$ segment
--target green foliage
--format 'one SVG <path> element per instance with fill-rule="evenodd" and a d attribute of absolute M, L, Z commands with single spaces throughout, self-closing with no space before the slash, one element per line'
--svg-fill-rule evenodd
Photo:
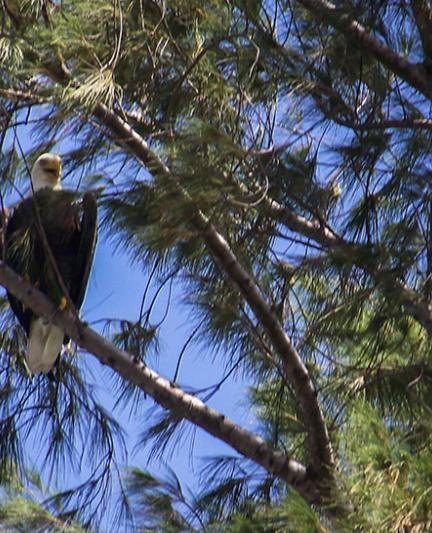
<path fill-rule="evenodd" d="M 358 402 L 353 407 L 347 427 L 347 435 L 345 452 L 347 464 L 351 465 L 351 474 L 348 478 L 350 494 L 356 510 L 351 518 L 352 530 L 399 531 L 403 529 L 418 531 L 427 531 L 432 526 L 432 516 L 429 504 L 432 478 L 430 441 L 427 437 L 430 427 L 428 421 L 420 430 L 422 434 L 422 443 L 415 439 L 412 431 L 396 426 L 390 421 L 385 423 L 377 411 L 363 402 Z"/>
<path fill-rule="evenodd" d="M 39 531 L 43 531 L 59 533 L 79 533 L 84 531 L 81 527 L 66 523 L 54 516 L 40 505 L 25 498 L 19 497 L 15 497 L 5 504 L 0 506 L 0 524 L 10 532 Z"/>
<path fill-rule="evenodd" d="M 27 487 L 22 486 L 17 476 L 13 474 L 7 478 L 3 475 L 2 480 L 3 493 L 0 498 L 0 529 L 15 533 L 28 531 L 60 533 L 81 533 L 85 531 L 80 525 L 69 517 L 62 515 L 61 509 L 57 506 L 49 503 L 40 479 L 36 473 L 30 471 L 28 475 L 30 483 Z"/>
<path fill-rule="evenodd" d="M 127 485 L 131 506 L 134 511 L 134 515 L 138 521 L 140 531 L 170 532 L 191 531 L 197 531 L 190 522 L 191 518 L 199 518 L 190 505 L 187 497 L 184 493 L 180 482 L 173 471 L 169 470 L 165 479 L 159 479 L 146 472 L 134 468 L 128 473 Z"/>
<path fill-rule="evenodd" d="M 208 387 L 185 386 L 207 401 L 231 376 L 247 381 L 253 426 L 267 442 L 308 466 L 311 457 L 305 427 L 293 389 L 283 378 L 266 330 L 205 246 L 195 218 L 197 208 L 217 228 L 288 334 L 307 367 L 327 421 L 338 462 L 341 491 L 353 504 L 352 514 L 336 525 L 342 531 L 431 530 L 430 499 L 432 365 L 430 335 L 397 289 L 404 285 L 412 291 L 414 303 L 430 303 L 432 273 L 430 156 L 432 144 L 429 100 L 400 78 L 394 70 L 323 19 L 319 8 L 314 13 L 295 1 L 224 1 L 79 0 L 72 2 L 2 0 L 0 14 L 0 148 L 1 207 L 27 193 L 29 167 L 42 150 L 61 150 L 68 188 L 98 187 L 102 234 L 144 270 L 149 279 L 134 321 L 113 316 L 106 320 L 104 332 L 119 346 L 150 365 L 163 349 L 163 320 L 171 313 L 184 313 L 187 330 L 185 344 L 178 349 L 174 381 L 183 382 L 181 361 L 192 343 L 210 363 L 221 359 L 225 374 Z M 26 480 L 24 439 L 45 436 L 39 449 L 52 469 L 70 468 L 92 439 L 95 479 L 57 495 L 62 511 L 94 523 L 102 493 L 108 498 L 115 456 L 122 447 L 120 425 L 101 406 L 92 386 L 74 357 L 64 356 L 57 383 L 28 377 L 24 364 L 25 339 L 22 330 L 13 322 L 5 298 L 1 300 L 0 365 L 0 478 L 13 471 Z M 161 479 L 136 469 L 131 474 L 118 508 L 135 513 L 135 527 L 153 531 L 324 531 L 333 526 L 325 521 L 326 503 L 314 509 L 267 472 L 236 456 L 208 458 L 199 495 L 186 492 L 173 472 Z M 366 1 L 336 2 L 336 11 L 358 21 L 385 45 L 415 64 L 427 63 L 418 22 L 407 2 Z M 151 407 L 138 443 L 149 443 L 149 457 L 159 459 L 192 435 L 178 415 Z M 31 528 L 51 519 L 44 508 L 18 493 L 1 510 L 7 527 Z M 102 103 L 145 140 L 154 157 L 144 164 L 136 159 L 126 141 L 91 113 Z M 144 395 L 109 372 L 106 386 L 124 414 L 141 415 Z M 166 292 L 169 300 L 160 315 L 155 310 Z M 311 228 L 328 239 L 315 238 Z"/>

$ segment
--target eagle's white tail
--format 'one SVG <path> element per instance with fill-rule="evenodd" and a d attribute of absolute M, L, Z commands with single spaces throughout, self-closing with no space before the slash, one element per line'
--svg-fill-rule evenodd
<path fill-rule="evenodd" d="M 36 374 L 40 372 L 45 373 L 49 372 L 52 368 L 60 352 L 62 346 L 64 334 L 62 330 L 45 319 L 37 318 L 31 322 L 28 342 L 27 361 L 30 370 L 32 374 Z"/>

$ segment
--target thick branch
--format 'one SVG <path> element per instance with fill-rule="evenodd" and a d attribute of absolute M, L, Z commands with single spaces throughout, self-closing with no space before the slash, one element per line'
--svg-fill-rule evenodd
<path fill-rule="evenodd" d="M 207 246 L 219 266 L 234 283 L 250 307 L 278 353 L 284 375 L 289 380 L 302 411 L 303 419 L 309 438 L 313 466 L 319 471 L 325 466 L 331 466 L 333 462 L 332 451 L 329 437 L 323 414 L 318 403 L 316 391 L 306 368 L 300 356 L 292 344 L 281 324 L 249 274 L 238 261 L 224 237 L 217 232 L 214 226 L 200 213 L 195 216 L 195 223 L 200 229 Z"/>
<path fill-rule="evenodd" d="M 343 10 L 339 9 L 332 3 L 326 0 L 298 0 L 298 2 L 311 12 L 314 17 L 325 21 L 340 31 L 350 39 L 353 45 L 368 52 L 386 67 L 398 76 L 427 97 L 432 99 L 432 78 L 428 76 L 424 68 L 420 65 L 412 63 L 392 50 L 385 44 L 375 36 L 367 32 L 365 28 L 358 22 L 350 18 Z"/>
<path fill-rule="evenodd" d="M 229 445 L 240 454 L 250 459 L 292 486 L 310 502 L 319 502 L 320 496 L 316 482 L 310 477 L 305 466 L 295 461 L 268 445 L 262 438 L 238 425 L 220 413 L 204 404 L 201 400 L 185 392 L 173 383 L 165 379 L 149 368 L 141 361 L 125 351 L 120 349 L 102 337 L 82 322 L 71 311 L 61 311 L 42 293 L 21 278 L 0 261 L 0 284 L 5 287 L 27 307 L 32 309 L 35 314 L 48 317 L 80 346 L 96 356 L 100 362 L 111 367 L 126 380 L 136 385 L 163 407 L 188 420 Z"/>
<path fill-rule="evenodd" d="M 24 101 L 27 103 L 42 104 L 46 103 L 51 100 L 35 93 L 27 91 L 21 91 L 17 89 L 4 89 L 0 88 L 0 96 L 6 98 L 11 101 L 20 102 Z"/>
<path fill-rule="evenodd" d="M 111 133 L 114 142 L 125 147 L 131 152 L 145 165 L 152 174 L 167 177 L 171 177 L 170 169 L 150 148 L 146 141 L 124 120 L 117 114 L 108 108 L 105 104 L 99 103 L 93 108 L 93 113 L 98 119 Z"/>

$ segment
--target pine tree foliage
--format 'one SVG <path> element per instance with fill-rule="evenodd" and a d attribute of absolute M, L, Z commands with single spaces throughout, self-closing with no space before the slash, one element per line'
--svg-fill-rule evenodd
<path fill-rule="evenodd" d="M 2 494 L 0 500 L 0 528 L 4 531 L 17 533 L 26 531 L 62 533 L 80 533 L 85 530 L 76 522 L 66 515 L 62 515 L 61 508 L 56 500 L 47 494 L 38 474 L 34 472 L 27 472 L 28 482 L 25 487 L 21 483 L 16 470 L 11 472 L 8 477 L 2 476 Z"/>
<path fill-rule="evenodd" d="M 255 430 L 269 445 L 304 465 L 308 481 L 319 492 L 305 501 L 280 473 L 235 454 L 208 461 L 205 487 L 200 495 L 185 494 L 173 471 L 161 479 L 140 470 L 133 471 L 120 500 L 135 513 L 134 527 L 158 531 L 323 531 L 335 525 L 344 531 L 425 531 L 431 528 L 431 484 L 432 312 L 432 196 L 430 175 L 432 78 L 431 1 L 400 2 L 343 0 L 201 1 L 104 0 L 64 2 L 45 0 L 0 0 L 0 34 L 1 206 L 27 193 L 30 165 L 42 151 L 63 149 L 64 173 L 72 188 L 96 188 L 104 235 L 145 271 L 149 281 L 134 322 L 115 316 L 106 323 L 105 335 L 139 361 L 151 365 L 164 341 L 155 309 L 161 291 L 175 291 L 189 328 L 174 380 L 183 384 L 181 360 L 191 343 L 201 347 L 209 361 L 222 360 L 226 376 L 211 389 L 184 386 L 205 402 L 221 388 L 227 375 L 249 382 L 248 398 L 258 420 Z M 79 356 L 65 356 L 58 382 L 30 378 L 24 364 L 25 339 L 2 298 L 0 344 L 0 475 L 15 469 L 25 478 L 24 441 L 44 430 L 45 461 L 53 470 L 74 464 L 75 446 L 90 434 L 95 447 L 95 478 L 58 496 L 64 512 L 92 522 L 112 480 L 122 446 L 121 428 L 97 401 Z M 179 411 L 154 409 L 141 440 L 153 442 L 155 457 L 178 445 L 191 427 Z M 142 390 L 113 371 L 108 386 L 122 408 L 133 415 L 145 411 Z M 23 134 L 30 132 L 32 141 L 23 145 Z"/>

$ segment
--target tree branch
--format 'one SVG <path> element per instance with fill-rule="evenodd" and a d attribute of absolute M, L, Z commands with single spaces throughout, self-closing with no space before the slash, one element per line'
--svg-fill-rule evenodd
<path fill-rule="evenodd" d="M 407 390 L 414 384 L 423 379 L 430 381 L 432 380 L 432 367 L 422 363 L 415 363 L 404 366 L 397 366 L 393 368 L 379 368 L 372 370 L 369 368 L 364 369 L 361 376 L 363 383 L 361 384 L 361 388 L 366 389 L 370 388 L 376 384 L 386 380 L 392 381 L 396 381 L 404 385 Z"/>
<path fill-rule="evenodd" d="M 320 473 L 323 467 L 333 466 L 332 449 L 324 417 L 317 399 L 317 394 L 308 372 L 299 354 L 292 344 L 281 324 L 250 275 L 241 265 L 232 251 L 227 241 L 200 212 L 195 218 L 195 224 L 199 227 L 204 240 L 218 265 L 235 284 L 271 341 L 279 356 L 283 373 L 290 383 L 302 411 L 303 419 L 308 435 L 311 452 L 311 461 L 314 468 Z"/>
<path fill-rule="evenodd" d="M 339 246 L 344 248 L 357 245 L 352 245 L 339 236 L 333 231 L 321 223 L 317 220 L 309 220 L 302 216 L 287 208 L 282 207 L 278 202 L 270 198 L 265 198 L 265 206 L 271 215 L 292 231 L 299 234 L 320 244 L 325 248 L 329 248 Z"/>
<path fill-rule="evenodd" d="M 4 262 L 0 261 L 0 283 L 26 306 L 39 316 L 48 317 L 80 346 L 97 357 L 102 364 L 109 366 L 125 379 L 137 386 L 154 399 L 158 404 L 179 416 L 190 421 L 215 437 L 225 442 L 242 455 L 250 459 L 293 487 L 310 502 L 317 502 L 321 499 L 318 485 L 310 476 L 305 466 L 271 447 L 260 437 L 236 424 L 231 420 L 220 413 L 204 404 L 201 400 L 192 395 L 186 393 L 175 384 L 163 378 L 129 353 L 116 347 L 82 322 L 70 311 L 61 311 L 42 293 L 11 270 Z"/>
<path fill-rule="evenodd" d="M 331 118 L 340 125 L 359 131 L 394 129 L 432 129 L 432 120 L 423 118 L 391 119 L 386 119 L 379 122 L 364 122 L 350 121 L 334 117 Z"/>
<path fill-rule="evenodd" d="M 372 249 L 367 246 L 350 242 L 344 239 L 327 227 L 314 220 L 310 221 L 283 207 L 272 199 L 266 199 L 266 207 L 272 215 L 289 229 L 315 241 L 336 254 L 341 254 L 350 262 L 360 268 L 368 274 L 380 285 L 386 290 L 392 299 L 397 301 L 405 307 L 407 312 L 419 322 L 432 337 L 432 309 L 415 291 L 408 287 L 400 280 L 392 276 L 371 264 L 365 263 L 364 258 L 372 256 Z"/>
<path fill-rule="evenodd" d="M 339 9 L 332 3 L 326 0 L 299 0 L 297 1 L 310 11 L 315 18 L 320 19 L 328 23 L 345 35 L 351 39 L 352 43 L 360 49 L 368 52 L 387 68 L 420 92 L 428 98 L 432 98 L 432 78 L 428 76 L 424 68 L 418 64 L 412 63 L 392 50 L 375 36 L 367 32 L 365 28 L 358 22 L 350 18 L 343 10 Z"/>
<path fill-rule="evenodd" d="M 3 97 L 8 98 L 8 100 L 18 102 L 26 101 L 27 103 L 42 104 L 49 103 L 51 99 L 29 91 L 23 91 L 16 89 L 6 89 L 0 88 L 0 96 Z"/>
<path fill-rule="evenodd" d="M 432 337 L 432 311 L 431 307 L 427 302 L 420 300 L 419 296 L 415 291 L 404 285 L 402 281 L 396 280 L 392 283 L 387 283 L 386 288 L 392 295 L 396 295 L 401 303 L 405 306 L 407 312 L 419 322 L 426 330 Z"/>
<path fill-rule="evenodd" d="M 429 0 L 411 0 L 411 5 L 422 43 L 424 55 L 424 63 L 426 67 L 430 72 L 432 68 L 432 9 Z"/>

